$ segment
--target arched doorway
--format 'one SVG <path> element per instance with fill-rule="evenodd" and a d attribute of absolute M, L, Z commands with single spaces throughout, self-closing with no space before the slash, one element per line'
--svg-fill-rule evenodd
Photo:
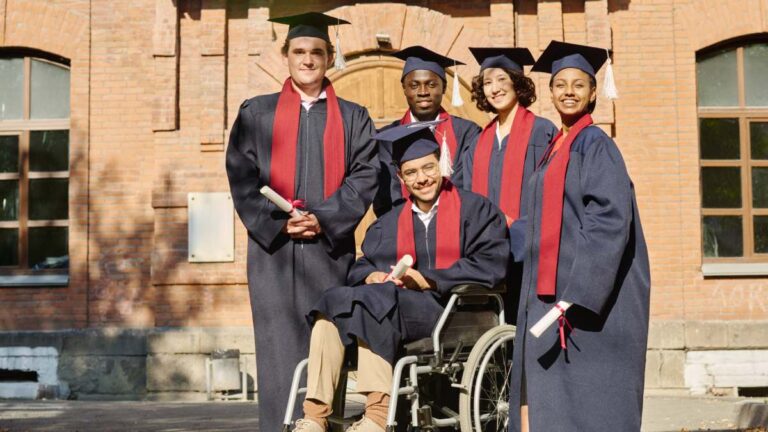
<path fill-rule="evenodd" d="M 338 96 L 366 107 L 377 128 L 382 127 L 400 119 L 408 108 L 400 82 L 404 62 L 380 52 L 372 52 L 361 55 L 349 60 L 344 70 L 332 70 L 328 75 Z M 453 75 L 449 72 L 447 88 L 441 105 L 447 112 L 472 120 L 483 126 L 488 120 L 487 114 L 477 109 L 471 101 L 471 84 L 460 79 L 460 90 L 464 105 L 459 107 L 452 106 Z M 355 231 L 358 256 L 361 252 L 360 247 L 366 231 L 376 218 L 370 209 Z"/>
<path fill-rule="evenodd" d="M 372 52 L 359 55 L 347 62 L 347 66 L 343 71 L 333 70 L 328 73 L 329 79 L 333 82 L 336 92 L 340 97 L 357 103 L 366 107 L 377 128 L 384 126 L 402 117 L 407 108 L 407 104 L 400 83 L 400 79 L 404 62 L 380 52 Z M 464 101 L 464 105 L 460 107 L 452 107 L 451 102 L 453 83 L 453 73 L 449 69 L 447 88 L 442 105 L 445 110 L 452 114 L 472 120 L 481 125 L 485 124 L 489 118 L 487 114 L 477 109 L 471 101 L 471 84 L 460 77 L 460 93 Z"/>

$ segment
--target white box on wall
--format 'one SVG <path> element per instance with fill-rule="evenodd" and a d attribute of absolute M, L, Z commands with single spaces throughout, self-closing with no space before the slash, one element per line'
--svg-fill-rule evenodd
<path fill-rule="evenodd" d="M 188 261 L 196 263 L 211 262 L 234 262 L 234 210 L 230 193 L 220 192 L 222 193 L 188 193 Z"/>

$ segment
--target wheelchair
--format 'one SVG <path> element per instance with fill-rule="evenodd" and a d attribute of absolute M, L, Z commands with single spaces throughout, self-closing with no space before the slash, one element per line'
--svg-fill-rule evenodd
<path fill-rule="evenodd" d="M 393 367 L 393 384 L 387 420 L 386 432 L 413 431 L 435 432 L 447 427 L 462 432 L 499 432 L 507 430 L 509 411 L 509 384 L 512 366 L 512 353 L 516 331 L 514 326 L 505 324 L 504 299 L 505 287 L 501 285 L 491 289 L 475 285 L 460 285 L 453 288 L 449 299 L 430 337 L 405 344 L 402 350 L 403 354 Z M 344 368 L 334 396 L 333 413 L 328 419 L 330 431 L 342 432 L 346 426 L 361 418 L 362 414 L 345 418 L 345 398 L 348 373 L 355 369 L 347 363 Z M 294 372 L 290 395 L 285 414 L 283 432 L 290 432 L 292 415 L 299 395 L 306 393 L 306 388 L 299 387 L 309 360 L 305 359 L 298 364 Z"/>

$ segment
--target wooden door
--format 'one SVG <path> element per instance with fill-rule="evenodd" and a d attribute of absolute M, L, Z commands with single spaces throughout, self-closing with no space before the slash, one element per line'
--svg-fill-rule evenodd
<path fill-rule="evenodd" d="M 348 62 L 346 68 L 342 71 L 332 70 L 328 75 L 338 96 L 366 107 L 377 128 L 380 128 L 402 118 L 408 107 L 400 81 L 404 61 L 385 55 L 375 54 L 359 57 Z M 460 80 L 460 91 L 465 105 L 455 108 L 451 104 L 453 77 L 449 73 L 448 88 L 442 102 L 443 108 L 450 113 L 474 121 L 483 127 L 490 119 L 487 114 L 477 109 L 471 98 L 470 76 Z M 357 228 L 355 233 L 358 255 L 362 254 L 360 248 L 366 230 L 376 218 L 370 208 Z"/>

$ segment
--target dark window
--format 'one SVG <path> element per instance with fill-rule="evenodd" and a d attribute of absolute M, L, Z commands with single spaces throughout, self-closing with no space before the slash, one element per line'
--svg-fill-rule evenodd
<path fill-rule="evenodd" d="M 69 184 L 69 158 L 70 72 L 68 66 L 31 56 L 3 57 L 0 52 L 0 274 L 66 273 L 68 268 Z"/>

